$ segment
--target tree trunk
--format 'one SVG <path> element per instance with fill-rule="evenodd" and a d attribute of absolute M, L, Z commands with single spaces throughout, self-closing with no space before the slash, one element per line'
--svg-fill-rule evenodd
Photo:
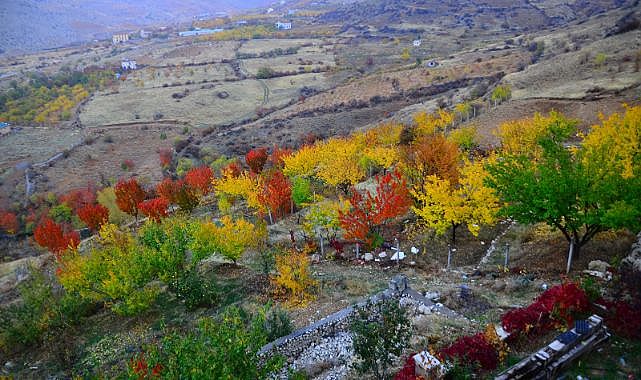
<path fill-rule="evenodd" d="M 452 223 L 452 234 L 451 241 L 452 245 L 454 245 L 456 241 L 456 229 L 461 225 L 459 224 Z"/>

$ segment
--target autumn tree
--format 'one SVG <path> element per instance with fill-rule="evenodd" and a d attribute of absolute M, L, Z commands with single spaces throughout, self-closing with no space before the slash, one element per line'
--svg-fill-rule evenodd
<path fill-rule="evenodd" d="M 65 232 L 62 226 L 56 223 L 52 220 L 46 217 L 34 230 L 34 239 L 38 245 L 47 249 L 54 254 L 57 260 L 60 260 L 62 253 L 69 248 L 75 249 L 79 244 L 80 240 L 78 232 L 73 230 Z"/>
<path fill-rule="evenodd" d="M 281 171 L 272 171 L 267 177 L 265 181 L 263 193 L 261 198 L 267 209 L 270 217 L 270 222 L 274 223 L 272 219 L 278 219 L 289 213 L 292 207 L 292 185 L 288 178 L 284 176 Z"/>
<path fill-rule="evenodd" d="M 299 252 L 292 249 L 283 254 L 276 256 L 276 269 L 278 274 L 272 279 L 277 293 L 287 297 L 289 303 L 296 306 L 304 306 L 314 298 L 312 291 L 317 285 L 317 281 L 312 277 L 310 261 L 308 255 L 304 252 Z"/>
<path fill-rule="evenodd" d="M 18 220 L 15 214 L 11 212 L 7 211 L 0 211 L 0 230 L 8 234 L 16 234 L 19 230 L 19 225 Z"/>
<path fill-rule="evenodd" d="M 252 172 L 257 174 L 261 173 L 269 157 L 267 149 L 263 147 L 264 148 L 258 148 L 250 150 L 246 155 L 245 158 L 246 163 L 249 167 Z"/>
<path fill-rule="evenodd" d="M 159 160 L 161 165 L 163 169 L 169 167 L 172 161 L 173 157 L 173 153 L 171 149 L 169 148 L 162 148 L 158 151 L 159 155 Z"/>
<path fill-rule="evenodd" d="M 99 204 L 88 204 L 78 210 L 77 214 L 80 219 L 86 224 L 88 228 L 95 232 L 99 230 L 102 225 L 108 222 L 109 218 L 109 211 L 106 207 Z"/>
<path fill-rule="evenodd" d="M 411 208 L 428 228 L 433 228 L 438 235 L 442 235 L 451 228 L 451 241 L 454 245 L 456 241 L 456 231 L 459 226 L 465 224 L 472 235 L 477 236 L 481 225 L 487 225 L 494 222 L 498 209 L 498 200 L 492 189 L 484 185 L 483 181 L 487 176 L 483 161 L 471 162 L 467 160 L 461 171 L 458 183 L 453 184 L 449 180 L 441 178 L 435 175 L 431 175 L 426 178 L 422 188 L 410 191 L 418 204 Z"/>
<path fill-rule="evenodd" d="M 209 194 L 212 190 L 213 171 L 210 167 L 206 166 L 202 166 L 190 169 L 187 173 L 184 178 L 186 184 L 196 191 L 202 196 Z"/>
<path fill-rule="evenodd" d="M 200 223 L 195 229 L 190 247 L 193 253 L 193 261 L 197 262 L 214 254 L 218 254 L 227 259 L 236 263 L 247 249 L 257 246 L 266 239 L 267 233 L 265 225 L 255 225 L 243 219 L 238 219 L 234 220 L 228 216 L 223 216 L 219 222 L 213 223 L 212 222 Z"/>
<path fill-rule="evenodd" d="M 96 190 L 93 185 L 89 184 L 86 188 L 72 190 L 63 195 L 59 196 L 59 203 L 68 205 L 76 214 L 80 209 L 88 205 L 96 203 Z"/>
<path fill-rule="evenodd" d="M 411 145 L 403 147 L 401 153 L 402 158 L 401 165 L 404 173 L 413 185 L 417 188 L 422 188 L 426 178 L 432 175 L 448 181 L 454 185 L 458 182 L 460 154 L 458 147 L 454 142 L 449 141 L 441 133 L 421 137 Z"/>
<path fill-rule="evenodd" d="M 282 169 L 284 166 L 284 159 L 289 156 L 293 155 L 293 150 L 288 148 L 282 148 L 276 145 L 275 144 L 269 157 L 269 161 L 273 167 L 283 170 Z"/>
<path fill-rule="evenodd" d="M 138 215 L 138 205 L 145 199 L 146 193 L 134 177 L 128 180 L 120 180 L 115 187 L 116 203 L 121 210 L 135 217 Z"/>
<path fill-rule="evenodd" d="M 181 185 L 179 181 L 175 181 L 170 178 L 166 178 L 156 185 L 156 191 L 157 195 L 165 199 L 172 204 L 176 204 Z"/>
<path fill-rule="evenodd" d="M 638 139 L 630 139 L 629 136 L 641 136 L 641 107 L 627 108 L 625 116 L 614 115 L 610 118 L 602 121 L 602 125 L 593 127 L 592 131 L 579 146 L 568 145 L 568 139 L 576 133 L 576 122 L 558 117 L 537 140 L 538 153 L 534 159 L 528 153 L 506 154 L 487 168 L 490 174 L 487 184 L 496 190 L 505 205 L 502 214 L 512 217 L 521 223 L 528 224 L 543 222 L 559 230 L 573 247 L 574 257 L 578 256 L 582 247 L 599 232 L 615 228 L 629 228 L 635 232 L 641 225 L 640 185 L 641 166 L 638 158 L 641 147 Z"/>
<path fill-rule="evenodd" d="M 176 204 L 180 207 L 180 209 L 188 213 L 190 213 L 199 205 L 200 201 L 200 195 L 197 190 L 188 185 L 183 179 L 177 182 L 178 189 L 175 196 L 175 200 Z"/>
<path fill-rule="evenodd" d="M 350 200 L 351 209 L 347 212 L 339 211 L 339 219 L 341 226 L 345 231 L 345 238 L 350 239 L 356 239 L 364 242 L 369 247 L 381 245 L 382 241 L 380 229 L 386 222 L 394 218 L 405 214 L 409 210 L 411 202 L 406 182 L 398 170 L 376 177 L 377 185 L 375 195 L 367 191 L 361 192 L 354 189 Z"/>
<path fill-rule="evenodd" d="M 146 216 L 151 220 L 159 224 L 162 218 L 167 217 L 168 213 L 168 207 L 169 203 L 167 199 L 160 197 L 141 202 L 138 206 L 138 209 Z"/>

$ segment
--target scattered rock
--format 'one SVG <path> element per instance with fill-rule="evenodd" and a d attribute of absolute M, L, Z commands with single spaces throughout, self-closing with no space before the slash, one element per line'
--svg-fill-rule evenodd
<path fill-rule="evenodd" d="M 372 261 L 374 258 L 372 253 L 368 252 L 366 253 L 365 253 L 363 258 L 365 262 L 366 261 Z"/>
<path fill-rule="evenodd" d="M 506 287 L 506 283 L 502 279 L 499 279 L 495 280 L 493 285 L 492 286 L 492 290 L 498 292 L 503 291 Z"/>
<path fill-rule="evenodd" d="M 221 99 L 225 99 L 229 97 L 229 93 L 225 91 L 222 91 L 217 93 L 217 97 Z"/>
<path fill-rule="evenodd" d="M 312 254 L 311 257 L 311 262 L 314 263 L 320 263 L 321 259 L 319 254 Z"/>
<path fill-rule="evenodd" d="M 403 260 L 405 257 L 405 255 L 403 251 L 398 252 L 394 253 L 391 259 L 391 260 L 395 261 L 399 260 Z"/>
<path fill-rule="evenodd" d="M 592 271 L 605 272 L 609 271 L 607 270 L 612 266 L 606 262 L 599 260 L 593 260 L 595 261 L 591 261 L 588 265 L 588 269 Z"/>
<path fill-rule="evenodd" d="M 378 254 L 379 258 L 383 258 L 387 257 L 387 256 L 386 252 L 382 252 Z"/>

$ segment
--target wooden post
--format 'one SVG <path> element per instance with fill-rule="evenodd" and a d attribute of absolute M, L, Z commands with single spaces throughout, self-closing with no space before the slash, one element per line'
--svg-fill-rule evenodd
<path fill-rule="evenodd" d="M 570 242 L 570 246 L 569 251 L 567 265 L 566 270 L 566 274 L 569 274 L 571 267 L 573 254 L 574 246 L 574 238 L 572 238 Z"/>
<path fill-rule="evenodd" d="M 320 238 L 320 246 L 321 252 L 321 256 L 324 260 L 324 239 L 321 233 Z"/>
<path fill-rule="evenodd" d="M 452 251 L 451 246 L 452 245 L 448 244 L 448 254 L 447 265 L 447 269 L 450 269 L 451 265 L 451 261 Z"/>
<path fill-rule="evenodd" d="M 359 244 L 357 241 L 356 246 L 356 259 L 359 259 Z"/>
<path fill-rule="evenodd" d="M 395 237 L 396 249 L 396 258 L 397 266 L 400 266 L 400 244 L 398 239 L 396 238 Z"/>

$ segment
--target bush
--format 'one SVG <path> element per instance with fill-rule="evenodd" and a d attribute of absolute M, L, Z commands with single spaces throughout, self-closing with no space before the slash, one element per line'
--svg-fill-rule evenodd
<path fill-rule="evenodd" d="M 281 337 L 289 335 L 293 330 L 293 325 L 287 312 L 277 307 L 278 308 L 270 308 L 266 315 L 265 324 L 265 329 L 267 332 L 267 337 L 270 342 L 275 340 Z"/>
<path fill-rule="evenodd" d="M 483 333 L 480 333 L 473 336 L 465 336 L 460 338 L 454 343 L 440 352 L 440 356 L 446 359 L 453 359 L 461 363 L 466 363 L 477 369 L 488 371 L 495 369 L 498 364 L 498 354 L 494 347 L 487 341 Z"/>
<path fill-rule="evenodd" d="M 295 204 L 299 207 L 303 205 L 312 201 L 311 184 L 309 180 L 301 177 L 295 177 L 292 182 L 292 198 Z"/>
<path fill-rule="evenodd" d="M 410 338 L 412 326 L 405 309 L 400 306 L 398 300 L 388 299 L 375 304 L 370 304 L 357 310 L 355 318 L 350 327 L 353 337 L 353 345 L 357 361 L 353 366 L 360 374 L 371 373 L 378 379 L 388 379 L 388 369 L 394 364 L 394 359 L 401 355 Z"/>
<path fill-rule="evenodd" d="M 49 216 L 57 223 L 61 223 L 65 222 L 67 223 L 71 222 L 72 210 L 67 204 L 64 203 L 51 208 L 49 212 Z"/>
<path fill-rule="evenodd" d="M 209 379 L 264 379 L 282 367 L 283 361 L 281 357 L 270 357 L 260 361 L 257 355 L 259 351 L 268 341 L 265 325 L 265 316 L 263 312 L 248 320 L 239 308 L 227 308 L 219 319 L 207 318 L 202 319 L 196 331 L 182 336 L 175 333 L 166 336 L 158 346 L 148 346 L 146 352 L 137 355 L 131 362 L 129 368 L 129 378 L 146 378 L 151 374 L 147 371 L 155 371 L 164 378 Z"/>
<path fill-rule="evenodd" d="M 304 305 L 313 298 L 311 291 L 316 287 L 317 283 L 311 276 L 310 265 L 310 261 L 306 253 L 291 250 L 286 253 L 276 256 L 276 267 L 278 274 L 273 280 L 276 288 L 276 292 L 286 296 L 288 301 L 295 305 Z"/>
<path fill-rule="evenodd" d="M 257 71 L 256 78 L 259 79 L 268 79 L 274 77 L 276 74 L 274 70 L 268 67 L 262 67 Z"/>
<path fill-rule="evenodd" d="M 182 273 L 173 281 L 169 285 L 179 299 L 183 300 L 187 309 L 194 310 L 200 307 L 207 307 L 216 305 L 220 299 L 217 284 L 211 279 L 205 279 L 193 268 Z"/>

